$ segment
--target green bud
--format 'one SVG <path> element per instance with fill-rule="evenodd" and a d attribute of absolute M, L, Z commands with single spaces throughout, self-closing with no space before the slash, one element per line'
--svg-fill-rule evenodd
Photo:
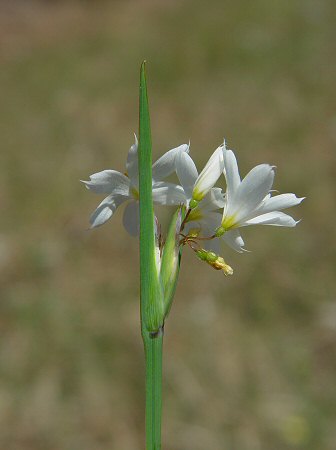
<path fill-rule="evenodd" d="M 208 253 L 207 251 L 202 249 L 203 250 L 198 250 L 197 249 L 196 254 L 199 258 L 200 259 L 204 261 L 208 260 L 207 259 L 207 255 Z"/>
<path fill-rule="evenodd" d="M 217 229 L 215 233 L 215 236 L 218 237 L 222 236 L 226 231 L 227 230 L 223 227 L 221 226 L 218 228 Z"/>
<path fill-rule="evenodd" d="M 197 207 L 199 203 L 200 202 L 194 199 L 191 199 L 190 203 L 189 204 L 190 209 L 193 209 Z"/>
<path fill-rule="evenodd" d="M 179 243 L 179 233 L 182 221 L 182 211 L 180 207 L 175 213 L 170 224 L 165 244 L 163 249 L 160 273 L 160 281 L 163 289 L 164 301 L 164 317 L 167 316 L 170 310 L 175 292 L 179 274 L 181 254 L 181 251 Z"/>
<path fill-rule="evenodd" d="M 212 252 L 207 252 L 206 260 L 209 262 L 213 262 L 217 260 L 218 259 L 218 255 L 216 253 Z"/>

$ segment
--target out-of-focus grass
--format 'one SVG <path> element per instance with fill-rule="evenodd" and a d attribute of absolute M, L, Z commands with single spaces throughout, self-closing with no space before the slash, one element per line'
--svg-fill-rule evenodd
<path fill-rule="evenodd" d="M 87 232 L 88 216 L 101 198 L 86 193 L 78 180 L 107 167 L 122 170 L 137 122 L 138 67 L 142 59 L 147 58 L 155 156 L 191 138 L 192 154 L 201 166 L 225 135 L 230 147 L 236 149 L 243 174 L 259 162 L 270 162 L 278 167 L 275 189 L 307 196 L 306 202 L 292 214 L 304 221 L 294 230 L 262 228 L 247 230 L 244 235 L 251 254 L 239 255 L 225 249 L 225 258 L 235 269 L 235 276 L 225 279 L 185 251 L 176 299 L 166 329 L 164 403 L 164 447 L 173 450 L 234 450 L 333 449 L 335 441 L 335 340 L 336 334 L 334 224 L 336 114 L 335 109 L 335 7 L 333 1 L 254 1 L 228 2 L 218 1 L 140 2 L 4 2 L 1 6 L 1 96 L 0 115 L 2 148 L 0 166 L 1 229 L 0 234 L 1 323 L 0 372 L 0 447 L 10 450 L 140 449 L 143 445 L 143 359 L 138 320 L 138 265 L 137 242 L 128 237 L 122 227 L 120 211 L 104 228 Z"/>

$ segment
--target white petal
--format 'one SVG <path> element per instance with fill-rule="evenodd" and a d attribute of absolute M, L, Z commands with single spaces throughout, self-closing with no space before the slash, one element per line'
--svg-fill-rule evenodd
<path fill-rule="evenodd" d="M 244 247 L 245 245 L 243 240 L 238 230 L 228 230 L 230 231 L 225 232 L 221 239 L 223 239 L 227 245 L 229 245 L 231 248 L 240 253 L 247 251 Z"/>
<path fill-rule="evenodd" d="M 279 211 L 273 211 L 253 218 L 241 224 L 241 226 L 255 225 L 257 224 L 277 226 L 295 227 L 298 222 L 294 220 L 291 216 Z"/>
<path fill-rule="evenodd" d="M 177 205 L 186 203 L 186 198 L 184 190 L 181 186 L 172 183 L 164 182 L 157 182 L 153 184 L 152 194 L 153 198 L 153 202 L 158 204 L 165 205 Z"/>
<path fill-rule="evenodd" d="M 271 166 L 264 163 L 253 168 L 242 181 L 233 195 L 227 199 L 228 202 L 226 212 L 226 216 L 235 216 L 235 222 L 238 223 L 242 222 L 245 218 L 250 216 L 260 204 L 269 192 L 273 183 L 274 177 L 274 168 Z"/>
<path fill-rule="evenodd" d="M 186 152 L 182 152 L 177 155 L 175 160 L 176 166 L 176 172 L 180 182 L 185 192 L 187 199 L 191 198 L 193 187 L 198 175 L 197 169 L 192 159 Z"/>
<path fill-rule="evenodd" d="M 129 191 L 130 181 L 128 177 L 121 173 L 117 171 L 113 170 L 105 170 L 94 174 L 90 176 L 90 181 L 83 181 L 87 188 L 95 193 L 112 193 L 116 195 L 128 195 Z"/>
<path fill-rule="evenodd" d="M 214 235 L 215 230 L 220 226 L 221 222 L 222 215 L 220 213 L 214 212 L 206 212 L 206 214 L 205 214 L 200 222 L 201 225 L 203 230 L 202 235 L 206 237 L 210 237 L 210 236 Z"/>
<path fill-rule="evenodd" d="M 90 218 L 91 228 L 94 228 L 103 225 L 113 214 L 119 205 L 120 206 L 125 200 L 126 202 L 127 198 L 122 196 L 118 196 L 110 195 L 103 200 L 92 214 Z"/>
<path fill-rule="evenodd" d="M 225 150 L 224 153 L 224 174 L 226 179 L 227 189 L 226 194 L 228 198 L 231 198 L 237 190 L 241 182 L 236 158 L 232 150 Z"/>
<path fill-rule="evenodd" d="M 136 135 L 134 133 L 135 143 L 130 147 L 127 158 L 126 167 L 127 173 L 133 185 L 136 186 L 138 185 L 138 175 L 139 177 L 138 170 L 138 140 Z"/>
<path fill-rule="evenodd" d="M 126 207 L 124 211 L 123 218 L 123 224 L 125 228 L 129 234 L 135 237 L 139 235 L 140 226 L 139 213 L 139 202 L 137 202 L 131 201 Z"/>
<path fill-rule="evenodd" d="M 275 197 L 266 198 L 258 209 L 258 215 L 274 211 L 282 210 L 300 204 L 305 198 L 298 198 L 295 194 L 291 193 L 286 194 L 282 194 L 274 196 Z"/>
<path fill-rule="evenodd" d="M 215 211 L 215 210 L 224 208 L 225 203 L 224 196 L 224 195 L 221 188 L 212 188 L 206 195 L 201 202 L 200 202 L 198 206 L 201 210 L 205 212 L 210 211 Z"/>
<path fill-rule="evenodd" d="M 215 150 L 215 151 L 196 180 L 192 195 L 193 198 L 198 201 L 202 200 L 204 197 L 215 184 L 222 173 L 224 168 L 224 158 L 223 154 L 224 144 Z"/>
<path fill-rule="evenodd" d="M 190 224 L 190 228 L 201 228 L 202 232 L 202 236 L 207 237 L 212 236 L 217 228 L 220 226 L 221 222 L 222 214 L 215 212 L 208 212 L 204 213 L 204 211 L 200 210 L 198 205 L 198 208 L 193 209 L 187 220 L 187 225 Z"/>
<path fill-rule="evenodd" d="M 202 245 L 206 250 L 211 251 L 217 254 L 217 255 L 221 255 L 221 245 L 220 240 L 219 238 L 215 238 L 213 239 L 208 241 L 204 241 Z"/>
<path fill-rule="evenodd" d="M 170 175 L 175 171 L 175 159 L 178 154 L 182 152 L 189 153 L 189 144 L 183 144 L 178 147 L 170 150 L 167 152 L 154 163 L 152 167 L 152 176 L 153 180 L 158 181 L 164 179 Z"/>

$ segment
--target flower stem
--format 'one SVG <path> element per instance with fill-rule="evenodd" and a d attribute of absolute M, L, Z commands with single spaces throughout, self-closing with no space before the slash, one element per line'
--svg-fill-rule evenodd
<path fill-rule="evenodd" d="M 181 225 L 180 230 L 183 231 L 185 224 L 191 212 L 191 208 L 188 208 L 188 211 L 187 211 L 185 216 Z"/>
<path fill-rule="evenodd" d="M 161 450 L 161 426 L 162 404 L 162 356 L 163 334 L 161 333 L 152 338 L 148 332 L 143 337 L 145 349 L 146 371 L 146 450 Z"/>

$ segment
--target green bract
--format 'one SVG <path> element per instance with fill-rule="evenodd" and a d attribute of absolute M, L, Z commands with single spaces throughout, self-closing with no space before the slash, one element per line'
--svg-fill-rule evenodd
<path fill-rule="evenodd" d="M 164 315 L 167 316 L 170 310 L 175 292 L 177 284 L 180 266 L 182 248 L 180 245 L 179 233 L 182 220 L 182 208 L 180 208 L 174 214 L 169 228 L 165 244 L 163 248 L 161 265 L 160 278 L 164 294 Z"/>

